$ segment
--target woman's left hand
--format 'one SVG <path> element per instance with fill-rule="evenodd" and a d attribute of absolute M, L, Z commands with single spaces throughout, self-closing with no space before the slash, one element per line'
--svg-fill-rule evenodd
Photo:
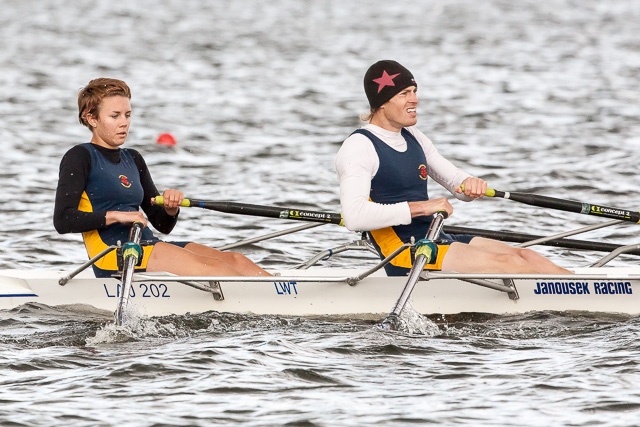
<path fill-rule="evenodd" d="M 167 213 L 172 216 L 176 215 L 179 209 L 181 202 L 183 201 L 184 195 L 181 191 L 174 189 L 166 189 L 163 193 L 164 204 L 164 208 Z"/>

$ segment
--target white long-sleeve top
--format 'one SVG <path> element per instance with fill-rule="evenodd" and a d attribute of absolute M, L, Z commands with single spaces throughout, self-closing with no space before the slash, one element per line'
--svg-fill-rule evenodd
<path fill-rule="evenodd" d="M 372 202 L 369 198 L 372 178 L 376 175 L 379 167 L 379 158 L 371 141 L 364 135 L 356 133 L 346 139 L 336 155 L 335 168 L 339 179 L 341 208 L 346 227 L 350 230 L 359 231 L 375 230 L 391 226 L 411 223 L 411 215 L 408 201 L 392 204 L 383 204 Z M 473 200 L 462 194 L 455 193 L 454 188 L 459 185 L 470 175 L 458 168 L 439 154 L 431 140 L 414 126 L 405 128 L 416 137 L 423 148 L 427 162 L 428 175 L 459 199 L 465 201 Z M 407 144 L 400 132 L 393 132 L 372 124 L 368 124 L 362 127 L 371 132 L 395 150 L 402 152 L 407 151 Z"/>

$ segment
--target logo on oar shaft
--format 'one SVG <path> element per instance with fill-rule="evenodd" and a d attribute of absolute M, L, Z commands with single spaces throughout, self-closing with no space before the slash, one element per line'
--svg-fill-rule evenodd
<path fill-rule="evenodd" d="M 595 205 L 591 205 L 590 212 L 591 214 L 600 215 L 613 215 L 617 217 L 630 218 L 630 211 L 618 209 L 599 206 Z"/>
<path fill-rule="evenodd" d="M 329 222 L 331 219 L 329 215 L 324 213 L 319 212 L 315 212 L 294 210 L 285 210 L 280 212 L 280 218 L 287 219 L 313 219 L 325 221 Z"/>

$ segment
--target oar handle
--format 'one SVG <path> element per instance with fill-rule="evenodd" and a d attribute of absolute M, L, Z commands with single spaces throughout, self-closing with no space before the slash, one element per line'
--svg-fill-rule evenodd
<path fill-rule="evenodd" d="M 491 188 L 487 188 L 487 189 L 485 192 L 485 196 L 490 197 L 503 197 L 503 195 L 496 194 L 499 193 L 503 193 Z M 460 187 L 463 193 L 465 189 L 465 185 L 463 182 L 460 186 Z"/>
<path fill-rule="evenodd" d="M 164 197 L 162 196 L 156 196 L 151 199 L 151 204 L 158 205 L 164 205 Z M 191 202 L 192 203 L 190 199 L 184 198 L 179 206 L 184 207 L 190 207 L 192 206 Z"/>

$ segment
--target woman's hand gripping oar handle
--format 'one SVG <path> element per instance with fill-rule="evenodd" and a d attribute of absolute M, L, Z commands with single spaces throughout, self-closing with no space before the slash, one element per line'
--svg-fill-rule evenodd
<path fill-rule="evenodd" d="M 555 198 L 528 193 L 510 192 L 499 191 L 491 188 L 487 188 L 485 195 L 489 197 L 504 198 L 533 206 L 551 209 L 581 214 L 597 216 L 637 223 L 640 223 L 640 212 L 617 208 L 593 204 L 577 201 Z M 464 184 L 460 187 L 464 192 Z"/>
<path fill-rule="evenodd" d="M 344 225 L 343 219 L 341 213 L 310 211 L 306 210 L 248 204 L 225 201 L 217 201 L 188 199 L 184 198 L 180 205 L 182 207 L 196 207 L 226 213 L 248 215 L 273 218 L 297 220 Z M 164 205 L 164 198 L 161 196 L 157 196 L 151 199 L 151 204 Z"/>
<path fill-rule="evenodd" d="M 426 264 L 435 262 L 437 257 L 437 246 L 435 243 L 442 230 L 444 222 L 448 215 L 446 211 L 438 211 L 434 216 L 425 238 L 417 242 L 416 257 L 413 265 L 411 269 L 405 286 L 396 303 L 391 311 L 379 326 L 386 330 L 397 330 L 401 322 L 399 318 L 401 313 L 410 297 L 413 290 Z"/>

